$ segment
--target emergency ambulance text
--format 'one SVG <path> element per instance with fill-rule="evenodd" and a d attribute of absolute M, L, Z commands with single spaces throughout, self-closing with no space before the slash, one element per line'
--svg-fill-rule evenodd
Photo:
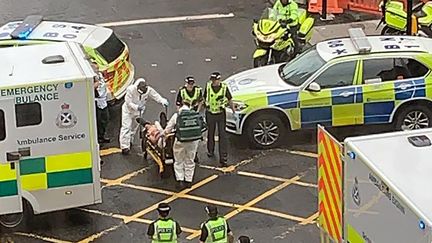
<path fill-rule="evenodd" d="M 15 96 L 15 103 L 18 104 L 30 103 L 35 102 L 46 101 L 59 100 L 58 89 L 58 84 L 47 84 L 45 85 L 41 85 L 24 87 L 20 87 L 5 89 L 0 89 L 0 97 Z"/>
<path fill-rule="evenodd" d="M 17 140 L 17 144 L 21 146 L 26 145 L 42 144 L 47 143 L 53 143 L 59 141 L 63 141 L 78 140 L 85 139 L 86 137 L 85 133 L 80 133 L 76 134 L 72 134 L 66 135 L 61 134 L 57 136 L 44 137 L 42 138 L 39 137 L 32 139 Z"/>

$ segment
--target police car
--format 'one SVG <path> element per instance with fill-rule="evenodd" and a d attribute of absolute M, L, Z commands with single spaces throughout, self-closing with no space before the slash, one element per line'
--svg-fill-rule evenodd
<path fill-rule="evenodd" d="M 266 148 L 277 145 L 286 131 L 308 128 L 315 128 L 318 124 L 329 126 L 363 125 L 385 123 L 393 123 L 396 129 L 407 130 L 432 127 L 432 39 L 407 36 L 366 36 L 361 29 L 349 29 L 350 37 L 321 42 L 288 63 L 274 65 L 248 70 L 229 77 L 226 81 L 233 95 L 233 99 L 238 111 L 235 119 L 231 111 L 227 108 L 227 131 L 236 134 L 246 134 L 255 147 Z"/>
<path fill-rule="evenodd" d="M 127 45 L 119 39 L 111 29 L 92 25 L 75 23 L 44 21 L 42 16 L 33 15 L 26 18 L 22 21 L 18 21 L 10 22 L 0 27 L 0 48 L 5 47 L 40 44 L 65 41 L 70 41 L 82 44 L 86 52 L 90 58 L 96 61 L 107 82 L 107 86 L 109 90 L 108 100 L 119 99 L 123 97 L 127 87 L 134 81 L 134 67 L 129 58 L 129 51 Z"/>

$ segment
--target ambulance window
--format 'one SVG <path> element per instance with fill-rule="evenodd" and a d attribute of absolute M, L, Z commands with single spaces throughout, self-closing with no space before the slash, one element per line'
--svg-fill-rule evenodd
<path fill-rule="evenodd" d="M 113 32 L 109 38 L 100 46 L 96 49 L 104 58 L 108 63 L 110 63 L 117 59 L 122 53 L 124 51 L 125 47 L 125 46 L 121 40 L 116 36 L 114 32 Z"/>
<path fill-rule="evenodd" d="M 6 131 L 5 122 L 4 111 L 2 110 L 0 110 L 0 141 L 1 141 L 5 140 L 6 136 Z"/>
<path fill-rule="evenodd" d="M 17 104 L 15 106 L 16 122 L 16 126 L 19 127 L 31 126 L 38 125 L 42 122 L 42 114 L 41 107 L 40 103 L 33 102 L 35 103 Z"/>
<path fill-rule="evenodd" d="M 346 62 L 335 64 L 326 69 L 323 73 L 319 75 L 319 77 L 315 79 L 315 82 L 319 84 L 323 89 L 327 88 L 331 88 L 349 85 L 352 85 L 357 61 L 349 61 Z"/>

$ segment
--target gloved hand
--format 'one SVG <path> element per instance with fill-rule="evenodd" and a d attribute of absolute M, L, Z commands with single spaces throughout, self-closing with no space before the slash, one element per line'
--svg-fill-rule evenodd
<path fill-rule="evenodd" d="M 289 39 L 290 35 L 291 34 L 287 31 L 282 37 L 282 40 L 287 41 Z"/>
<path fill-rule="evenodd" d="M 289 25 L 291 23 L 294 22 L 294 20 L 290 18 L 286 20 Z"/>
<path fill-rule="evenodd" d="M 162 105 L 166 107 L 170 106 L 169 105 L 169 101 L 166 99 L 165 98 L 162 102 Z"/>
<path fill-rule="evenodd" d="M 139 106 L 138 104 L 138 111 L 140 111 L 140 112 L 144 110 L 145 109 L 145 105 L 144 104 L 140 104 Z"/>

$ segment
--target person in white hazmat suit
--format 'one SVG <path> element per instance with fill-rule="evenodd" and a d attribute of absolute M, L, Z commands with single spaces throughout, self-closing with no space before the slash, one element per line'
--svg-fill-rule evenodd
<path fill-rule="evenodd" d="M 183 104 L 179 109 L 178 113 L 175 113 L 168 122 L 164 132 L 165 136 L 171 133 L 175 129 L 176 136 L 173 148 L 173 153 L 175 161 L 174 166 L 175 175 L 177 182 L 176 189 L 182 189 L 185 187 L 190 188 L 192 185 L 195 167 L 195 163 L 194 161 L 196 153 L 198 149 L 199 142 L 202 138 L 202 133 L 205 128 L 202 117 L 199 113 L 191 108 L 187 101 L 183 100 Z"/>
<path fill-rule="evenodd" d="M 124 104 L 122 106 L 122 125 L 119 138 L 120 146 L 123 155 L 129 154 L 131 145 L 138 128 L 139 124 L 136 122 L 136 118 L 143 114 L 146 108 L 146 104 L 149 97 L 155 101 L 167 107 L 169 103 L 167 99 L 163 97 L 151 87 L 147 85 L 145 78 L 138 78 L 134 84 L 128 87 L 124 100 Z"/>

